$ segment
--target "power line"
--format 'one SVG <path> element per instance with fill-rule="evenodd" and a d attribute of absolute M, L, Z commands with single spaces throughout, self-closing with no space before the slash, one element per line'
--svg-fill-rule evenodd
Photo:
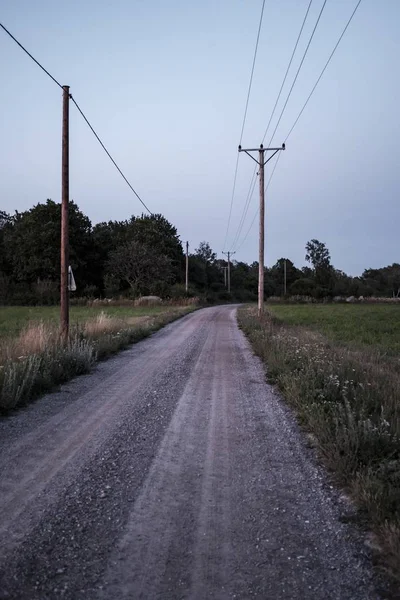
<path fill-rule="evenodd" d="M 362 0 L 358 0 L 356 5 L 341 34 L 331 53 L 304 104 L 292 126 L 285 138 L 285 143 L 293 131 L 305 109 L 309 101 L 315 90 L 326 70 L 342 39 L 348 28 L 354 16 L 360 5 Z M 243 239 L 239 246 L 235 250 L 239 251 L 251 230 L 254 224 L 256 218 L 258 214 L 258 209 L 254 216 L 250 226 Z M 269 186 L 278 164 L 281 155 L 279 152 L 277 160 L 275 164 L 266 188 L 266 190 Z M 253 189 L 254 192 L 254 186 Z"/>
<path fill-rule="evenodd" d="M 269 121 L 264 134 L 263 139 L 264 140 L 266 136 L 270 126 L 272 120 L 284 86 L 294 57 L 296 50 L 308 16 L 313 0 L 310 0 L 298 35 L 295 45 L 293 49 L 292 54 L 287 67 L 286 72 L 281 85 L 277 98 L 270 117 Z"/>
<path fill-rule="evenodd" d="M 291 66 L 308 16 L 313 0 L 310 0 L 297 37 L 289 62 L 280 88 L 266 129 L 264 134 L 263 141 L 264 141 L 268 131 L 281 95 Z M 231 247 L 233 248 L 240 236 L 247 214 L 254 191 L 256 182 L 256 168 L 255 166 L 252 176 L 249 189 L 240 221 Z M 236 179 L 236 172 L 235 174 L 235 181 Z M 311 39 L 309 43 L 310 45 Z"/>
<path fill-rule="evenodd" d="M 268 145 L 270 145 L 272 141 L 284 113 L 289 100 L 298 77 L 307 54 L 311 43 L 320 20 L 326 4 L 328 0 L 324 0 L 324 2 L 321 9 L 309 40 L 301 61 L 290 89 L 284 105 L 281 112 L 270 141 Z"/>
<path fill-rule="evenodd" d="M 70 93 L 69 97 L 73 102 L 100 144 L 129 187 L 133 192 L 147 211 L 151 214 L 153 214 L 146 205 L 125 176 L 105 146 L 96 132 L 83 112 L 71 94 Z M 64 88 L 26 49 L 6 28 L 5 26 L 0 23 L 0 26 L 17 44 L 58 86 L 62 89 Z"/>
<path fill-rule="evenodd" d="M 252 84 L 254 72 L 258 49 L 259 40 L 263 18 L 265 4 L 265 0 L 263 0 L 257 36 L 251 72 L 248 89 L 247 97 L 246 101 L 244 114 L 240 136 L 239 146 L 241 144 L 245 125 L 247 116 L 248 107 Z M 235 169 L 233 186 L 230 207 L 227 228 L 224 242 L 223 246 L 225 247 L 229 230 L 231 218 L 237 178 L 239 159 L 239 153 L 237 157 Z"/>
<path fill-rule="evenodd" d="M 353 11 L 345 27 L 328 59 L 311 91 L 298 115 L 294 123 L 286 137 L 285 141 L 288 139 L 296 125 L 313 94 L 332 58 L 343 37 L 353 18 L 362 0 L 358 0 L 358 2 Z"/>
<path fill-rule="evenodd" d="M 229 214 L 227 226 L 223 247 L 225 248 L 226 243 L 228 235 L 231 219 L 233 204 L 234 197 L 235 193 L 237 177 L 239 160 L 239 153 L 237 153 L 236 164 L 234 176 L 233 186 L 232 190 Z"/>
<path fill-rule="evenodd" d="M 262 8 L 261 13 L 257 36 L 251 72 L 245 109 L 242 126 L 240 138 L 239 145 L 241 145 L 247 114 L 248 106 L 250 95 L 255 66 L 258 48 L 260 34 L 262 23 L 265 4 L 265 0 L 263 0 Z"/>
<path fill-rule="evenodd" d="M 350 24 L 362 0 L 358 0 L 358 1 L 339 38 L 332 51 L 313 87 L 311 91 L 299 113 L 294 123 L 285 138 L 285 143 L 289 137 L 297 124 L 300 118 L 313 94 L 316 88 L 327 68 L 340 43 Z M 274 168 L 271 179 L 276 167 L 279 160 L 280 154 Z"/>
<path fill-rule="evenodd" d="M 144 202 L 128 180 L 113 158 L 96 132 L 83 112 L 71 94 L 70 97 L 73 102 L 81 115 L 104 150 L 114 165 L 129 187 L 141 203 L 150 214 L 151 215 L 153 214 Z"/>
<path fill-rule="evenodd" d="M 232 243 L 231 249 L 232 251 L 239 238 L 247 215 L 254 192 L 258 176 L 257 170 L 257 166 L 253 172 L 253 176 L 252 178 L 250 187 L 246 198 L 245 205 L 239 225 L 235 235 L 235 237 Z"/>
<path fill-rule="evenodd" d="M 287 96 L 276 125 L 273 133 L 269 141 L 268 146 L 270 146 L 272 142 L 274 136 L 280 123 L 293 90 L 307 54 L 316 30 L 327 2 L 327 0 L 324 0 L 322 7 L 320 11 L 307 45 L 298 68 L 290 89 Z M 306 14 L 305 18 L 302 25 L 301 30 L 302 31 L 310 6 L 309 4 Z M 263 143 L 266 136 L 269 126 L 268 125 L 262 141 Z M 252 180 L 250 184 L 250 190 L 253 184 L 254 170 Z M 300 34 L 296 43 L 295 48 L 296 48 L 300 38 Z M 293 54 L 291 60 L 292 62 Z M 254 192 L 254 186 L 253 189 Z"/>
<path fill-rule="evenodd" d="M 44 68 L 29 52 L 8 30 L 5 26 L 0 23 L 0 26 L 14 41 L 44 72 L 63 90 L 63 86 Z"/>

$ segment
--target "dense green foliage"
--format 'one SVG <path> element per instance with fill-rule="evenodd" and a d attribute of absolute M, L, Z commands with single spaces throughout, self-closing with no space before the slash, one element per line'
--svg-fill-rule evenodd
<path fill-rule="evenodd" d="M 69 207 L 70 261 L 77 284 L 77 296 L 92 298 L 155 294 L 164 297 L 181 297 L 186 295 L 184 284 L 185 272 L 185 259 L 181 241 L 176 228 L 161 214 L 133 216 L 129 220 L 104 222 L 93 225 L 72 200 Z M 48 200 L 24 212 L 17 212 L 12 216 L 0 210 L 0 304 L 57 304 L 59 297 L 60 248 L 60 204 Z M 289 259 L 281 258 L 270 268 L 265 268 L 265 297 L 282 296 L 284 292 L 284 272 L 286 264 L 286 294 L 309 296 L 318 299 L 337 296 L 400 296 L 400 264 L 394 264 L 378 270 L 367 269 L 360 277 L 350 277 L 332 267 L 329 252 L 324 243 L 314 239 L 306 244 L 306 259 L 312 267 L 297 268 Z M 231 266 L 231 295 L 226 290 L 224 274 L 227 262 L 219 259 L 205 240 L 190 256 L 189 265 L 190 296 L 200 296 L 207 301 L 251 301 L 257 298 L 258 263 L 233 262 Z"/>

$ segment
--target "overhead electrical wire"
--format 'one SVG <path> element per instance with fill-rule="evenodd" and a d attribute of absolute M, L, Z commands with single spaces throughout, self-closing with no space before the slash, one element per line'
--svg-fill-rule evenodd
<path fill-rule="evenodd" d="M 324 1 L 313 29 L 298 68 L 291 86 L 280 114 L 273 133 L 268 144 L 269 147 L 271 143 L 283 116 L 302 67 L 318 25 L 327 2 L 327 0 Z M 249 197 L 246 213 L 247 214 L 248 209 L 254 190 L 255 186 L 255 182 L 253 183 L 256 168 L 253 173 L 252 179 L 250 184 L 249 193 L 251 189 L 252 190 Z M 263 137 L 262 142 L 264 142 L 269 127 L 269 123 Z M 307 9 L 306 15 L 307 17 L 310 6 L 310 4 Z M 301 30 L 303 29 L 305 21 L 304 19 Z M 300 35 L 295 45 L 297 46 Z M 243 219 L 242 228 L 245 221 Z"/>
<path fill-rule="evenodd" d="M 293 61 L 300 39 L 308 16 L 313 0 L 310 0 L 297 37 L 284 77 L 273 108 L 264 134 L 263 141 L 264 141 L 268 131 L 285 84 L 288 76 L 289 71 Z M 254 191 L 256 180 L 255 175 L 257 168 L 256 166 L 253 172 L 249 189 L 242 214 L 231 248 L 232 251 L 241 233 L 247 214 Z M 311 42 L 311 38 L 308 45 L 309 46 Z"/>
<path fill-rule="evenodd" d="M 266 0 L 263 0 L 257 35 L 250 78 L 249 83 L 247 96 L 241 130 L 240 136 L 239 145 L 241 144 L 246 121 L 249 101 L 251 91 L 254 72 L 258 49 L 259 41 L 263 18 L 265 3 Z M 237 155 L 231 199 L 229 213 L 228 221 L 225 238 L 223 246 L 225 249 L 225 246 L 229 230 L 231 218 L 236 185 L 239 161 L 239 152 Z"/>
<path fill-rule="evenodd" d="M 98 135 L 81 109 L 71 94 L 70 93 L 69 97 L 75 105 L 81 115 L 112 162 L 131 190 L 135 195 L 144 207 L 151 215 L 153 214 L 135 190 L 123 173 L 103 143 Z M 0 26 L 13 40 L 41 69 L 63 90 L 64 88 L 57 80 L 57 79 L 50 74 L 41 64 L 8 30 L 5 26 L 0 23 Z"/>
<path fill-rule="evenodd" d="M 339 38 L 323 68 L 311 91 L 298 115 L 295 121 L 285 139 L 285 141 L 288 139 L 300 118 L 313 94 L 320 81 L 334 54 L 349 26 L 362 0 L 358 0 L 358 1 L 348 21 Z"/>
<path fill-rule="evenodd" d="M 311 91 L 308 96 L 284 140 L 286 142 L 293 131 L 305 109 L 314 92 L 326 70 L 337 49 L 353 18 L 360 5 L 362 0 L 358 0 L 358 1 L 341 34 L 326 62 Z M 253 226 L 259 210 L 257 209 L 250 226 L 239 246 L 236 249 L 237 252 L 242 246 Z M 278 153 L 278 157 L 275 164 L 267 185 L 266 190 L 268 189 L 282 153 Z M 253 187 L 253 193 L 254 191 L 254 185 Z"/>
<path fill-rule="evenodd" d="M 85 115 L 78 104 L 75 100 L 71 94 L 70 96 L 71 100 L 75 105 L 81 115 L 98 141 L 103 149 L 127 184 L 144 207 L 151 215 L 153 214 L 138 194 L 132 186 L 111 155 L 98 135 Z"/>
<path fill-rule="evenodd" d="M 29 52 L 8 30 L 5 26 L 0 23 L 0 26 L 14 41 L 45 73 L 63 90 L 63 86 L 43 67 L 39 61 L 34 58 Z"/>
<path fill-rule="evenodd" d="M 271 137 L 268 145 L 270 145 L 282 118 L 296 82 L 307 54 L 313 38 L 317 28 L 323 12 L 327 2 L 327 0 L 324 0 L 323 4 L 314 27 L 303 55 L 302 59 L 298 68 L 294 79 L 279 117 L 273 133 Z M 265 133 L 263 140 L 264 141 L 266 135 Z"/>
<path fill-rule="evenodd" d="M 248 191 L 245 203 L 244 210 L 243 208 L 241 219 L 238 226 L 234 239 L 231 246 L 231 251 L 235 250 L 235 246 L 240 236 L 248 211 L 254 191 L 256 184 L 258 176 L 257 169 L 257 165 L 253 173 L 250 187 Z"/>
<path fill-rule="evenodd" d="M 307 18 L 312 4 L 313 0 L 310 0 L 303 21 L 290 59 L 277 97 L 269 120 L 264 134 L 263 139 L 264 140 L 266 136 L 268 131 L 283 90 L 285 83 L 297 49 Z"/>

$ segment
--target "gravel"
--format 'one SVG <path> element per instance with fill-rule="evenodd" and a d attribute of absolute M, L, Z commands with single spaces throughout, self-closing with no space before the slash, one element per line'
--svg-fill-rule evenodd
<path fill-rule="evenodd" d="M 0 599 L 73 599 L 249 599 L 380 599 L 375 586 L 367 549 L 360 532 L 343 518 L 352 507 L 332 488 L 286 406 L 265 380 L 263 367 L 236 324 L 235 306 L 208 308 L 190 314 L 110 360 L 99 365 L 94 373 L 79 378 L 0 423 Z"/>

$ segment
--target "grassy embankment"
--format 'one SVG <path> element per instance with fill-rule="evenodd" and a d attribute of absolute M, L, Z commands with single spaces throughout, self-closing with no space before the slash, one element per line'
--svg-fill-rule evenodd
<path fill-rule="evenodd" d="M 374 543 L 380 548 L 382 563 L 400 583 L 400 307 L 388 305 L 275 305 L 268 307 L 268 312 L 261 321 L 256 317 L 256 308 L 244 308 L 239 310 L 240 325 L 249 338 L 255 351 L 267 365 L 267 377 L 278 385 L 287 400 L 294 408 L 302 425 L 310 433 L 309 437 L 338 484 L 346 490 L 359 507 L 359 517 L 372 530 Z"/>
<path fill-rule="evenodd" d="M 58 323 L 59 315 L 59 307 L 0 307 L 0 414 L 5 413 L 36 398 L 51 389 L 56 385 L 66 381 L 77 375 L 89 372 L 96 361 L 125 348 L 130 344 L 144 338 L 168 323 L 193 310 L 195 306 L 158 306 L 154 307 L 112 306 L 100 307 L 71 307 L 70 322 L 70 339 L 67 345 L 60 340 Z"/>

